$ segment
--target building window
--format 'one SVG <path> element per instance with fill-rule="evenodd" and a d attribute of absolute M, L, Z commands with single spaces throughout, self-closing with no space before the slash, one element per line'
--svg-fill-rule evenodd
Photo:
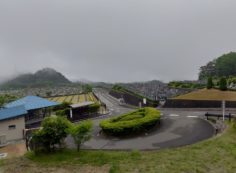
<path fill-rule="evenodd" d="M 9 125 L 8 128 L 9 130 L 13 130 L 16 129 L 16 125 Z"/>

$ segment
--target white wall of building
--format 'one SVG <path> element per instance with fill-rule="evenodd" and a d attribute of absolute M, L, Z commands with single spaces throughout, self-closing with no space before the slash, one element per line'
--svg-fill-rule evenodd
<path fill-rule="evenodd" d="M 11 119 L 0 121 L 0 136 L 5 135 L 6 135 L 6 139 L 8 142 L 11 141 L 23 139 L 23 131 L 25 128 L 25 121 L 24 116 L 21 116 L 21 117 L 13 119 Z"/>

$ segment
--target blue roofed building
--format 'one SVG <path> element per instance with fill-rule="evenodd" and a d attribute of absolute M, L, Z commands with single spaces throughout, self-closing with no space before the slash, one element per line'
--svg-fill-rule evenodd
<path fill-rule="evenodd" d="M 6 106 L 5 104 L 5 108 L 10 108 L 18 106 L 24 105 L 25 108 L 27 112 L 27 114 L 25 117 L 26 124 L 26 128 L 34 128 L 40 126 L 41 122 L 42 121 L 44 117 L 49 116 L 51 113 L 50 107 L 53 107 L 59 105 L 59 103 L 51 101 L 48 100 L 37 96 L 27 96 L 25 97 L 20 99 L 9 103 Z"/>
<path fill-rule="evenodd" d="M 51 114 L 51 108 L 55 106 L 59 105 L 59 103 L 35 96 L 28 96 L 9 103 L 4 106 L 4 108 L 0 109 L 0 139 L 3 139 L 4 139 L 4 135 L 5 137 L 5 141 L 9 141 L 23 139 L 23 133 L 25 129 L 39 127 L 42 121 L 46 116 L 50 116 Z M 0 147 L 3 142 L 0 140 Z"/>
<path fill-rule="evenodd" d="M 24 106 L 22 105 L 18 106 L 5 109 L 0 109 L 0 121 L 6 120 L 19 117 L 27 114 L 27 112 Z"/>
<path fill-rule="evenodd" d="M 11 102 L 4 106 L 6 108 L 16 107 L 17 106 L 24 105 L 26 110 L 28 111 L 29 110 L 41 109 L 42 108 L 50 107 L 58 105 L 59 103 L 51 101 L 48 100 L 37 96 L 27 96 L 25 97 L 15 101 Z"/>
<path fill-rule="evenodd" d="M 6 144 L 7 142 L 17 140 L 23 139 L 23 132 L 25 128 L 25 115 L 27 115 L 27 111 L 26 111 L 24 106 L 22 105 L 14 107 L 10 108 L 8 108 L 0 109 L 0 146 L 2 146 Z"/>

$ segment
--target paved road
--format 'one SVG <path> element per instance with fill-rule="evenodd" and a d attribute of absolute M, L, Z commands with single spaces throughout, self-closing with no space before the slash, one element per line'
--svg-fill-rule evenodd
<path fill-rule="evenodd" d="M 101 119 L 119 115 L 133 110 L 132 108 L 120 106 L 118 100 L 110 96 L 106 91 L 100 90 L 96 90 L 97 94 L 103 102 L 107 104 L 107 107 L 111 110 L 110 114 L 93 120 L 94 122 L 94 128 L 93 135 L 92 139 L 84 144 L 82 148 L 85 149 L 92 149 L 115 150 L 131 150 L 135 149 L 142 150 L 150 150 L 183 146 L 195 143 L 211 137 L 214 135 L 215 131 L 213 127 L 206 121 L 200 117 L 204 115 L 204 112 L 180 111 L 176 110 L 172 111 L 168 109 L 169 110 L 162 110 L 162 114 L 161 125 L 151 130 L 153 131 L 146 132 L 138 136 L 126 137 L 122 138 L 114 137 L 110 137 L 102 134 L 99 125 Z M 67 139 L 69 147 L 75 147 L 73 144 L 71 139 Z"/>
<path fill-rule="evenodd" d="M 94 128 L 93 132 L 93 136 L 95 137 L 100 133 L 101 129 L 99 126 L 99 122 L 103 119 L 109 118 L 111 117 L 120 115 L 134 110 L 133 108 L 126 106 L 128 107 L 121 106 L 118 100 L 115 98 L 109 95 L 108 91 L 100 89 L 98 89 L 94 91 L 101 101 L 106 104 L 109 111 L 109 113 L 108 114 L 101 117 L 96 117 L 98 118 L 93 119 Z"/>

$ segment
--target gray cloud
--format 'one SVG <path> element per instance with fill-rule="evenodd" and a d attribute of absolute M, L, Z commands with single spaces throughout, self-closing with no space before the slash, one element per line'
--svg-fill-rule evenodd
<path fill-rule="evenodd" d="M 134 81 L 155 79 L 166 80 L 196 79 L 199 67 L 210 60 L 223 54 L 236 49 L 236 13 L 235 9 L 236 1 L 232 0 L 130 0 L 42 0 L 38 1 L 30 0 L 0 0 L 0 75 L 1 79 L 24 72 L 33 72 L 43 67 L 52 67 L 74 80 L 84 78 L 96 81 Z"/>

